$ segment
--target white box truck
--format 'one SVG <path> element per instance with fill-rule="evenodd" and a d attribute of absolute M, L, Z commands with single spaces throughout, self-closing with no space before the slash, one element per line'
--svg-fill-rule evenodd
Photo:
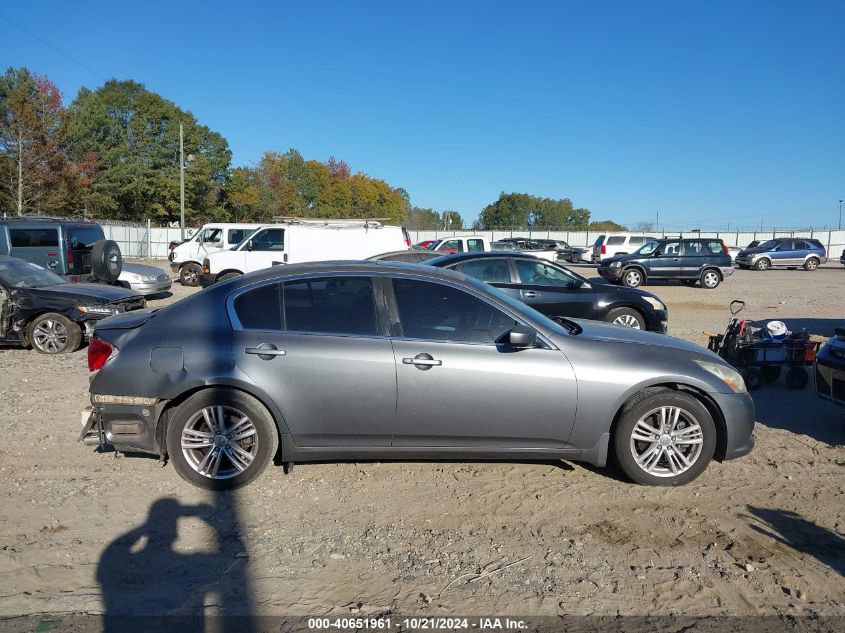
<path fill-rule="evenodd" d="M 211 253 L 203 260 L 201 282 L 203 287 L 243 274 L 279 265 L 317 261 L 342 260 L 362 260 L 382 253 L 410 248 L 410 237 L 404 227 L 384 225 L 377 221 L 367 220 L 289 220 L 279 223 L 260 226 L 248 239 L 234 249 Z"/>
<path fill-rule="evenodd" d="M 189 239 L 171 249 L 168 258 L 171 263 L 171 269 L 179 275 L 180 282 L 186 286 L 199 286 L 202 262 L 211 253 L 230 249 L 237 245 L 253 232 L 263 225 L 258 223 L 210 223 L 204 225 L 198 232 Z"/>

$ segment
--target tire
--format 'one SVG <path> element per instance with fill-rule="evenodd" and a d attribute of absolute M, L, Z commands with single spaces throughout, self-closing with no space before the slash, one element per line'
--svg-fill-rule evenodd
<path fill-rule="evenodd" d="M 604 318 L 605 322 L 611 323 L 617 325 L 634 329 L 642 330 L 646 329 L 645 319 L 640 312 L 632 308 L 620 307 L 609 311 Z"/>
<path fill-rule="evenodd" d="M 692 481 L 704 471 L 711 460 L 717 443 L 717 433 L 714 421 L 706 408 L 694 397 L 686 393 L 665 389 L 644 391 L 628 401 L 621 411 L 613 434 L 613 448 L 616 461 L 624 473 L 634 482 L 645 485 L 678 486 Z M 674 412 L 679 411 L 674 424 L 685 424 L 668 433 L 666 428 L 660 429 L 661 411 L 667 412 L 669 425 L 674 421 Z M 654 458 L 654 451 L 658 451 L 656 461 L 650 463 Z M 635 452 L 643 465 L 638 464 Z"/>
<path fill-rule="evenodd" d="M 761 376 L 764 383 L 772 383 L 778 380 L 781 374 L 781 367 L 777 365 L 771 365 L 767 366 L 763 366 L 761 369 Z"/>
<path fill-rule="evenodd" d="M 202 272 L 202 268 L 196 263 L 188 263 L 181 267 L 179 274 L 179 278 L 180 282 L 183 286 L 194 287 L 198 286 L 200 283 L 200 276 Z"/>
<path fill-rule="evenodd" d="M 578 264 L 580 261 L 580 257 L 578 256 L 573 254 L 570 258 L 570 263 L 574 264 Z"/>
<path fill-rule="evenodd" d="M 28 326 L 27 335 L 30 343 L 37 352 L 45 354 L 51 354 L 72 353 L 79 348 L 82 338 L 82 333 L 78 325 L 63 315 L 55 313 L 45 313 L 35 318 Z"/>
<path fill-rule="evenodd" d="M 771 267 L 771 263 L 769 259 L 765 258 L 761 258 L 754 264 L 754 268 L 758 271 L 763 271 L 767 270 Z"/>
<path fill-rule="evenodd" d="M 707 289 L 714 289 L 719 286 L 721 280 L 721 276 L 719 272 L 713 269 L 706 269 L 701 273 L 700 281 L 701 287 Z"/>
<path fill-rule="evenodd" d="M 749 369 L 742 373 L 747 389 L 750 391 L 754 391 L 758 389 L 762 386 L 763 380 L 761 371 L 757 369 Z"/>
<path fill-rule="evenodd" d="M 177 407 L 170 416 L 166 432 L 166 445 L 168 454 L 178 474 L 186 481 L 201 488 L 212 490 L 223 490 L 239 488 L 252 482 L 265 470 L 278 449 L 278 430 L 270 413 L 259 401 L 244 392 L 223 388 L 211 388 L 194 394 Z M 216 434 L 218 444 L 205 436 L 213 433 L 222 410 L 224 425 L 231 429 L 238 425 L 242 433 L 249 433 L 236 442 L 227 434 Z M 192 447 L 183 448 L 183 442 L 192 443 Z"/>
<path fill-rule="evenodd" d="M 622 283 L 629 288 L 635 288 L 640 286 L 644 281 L 644 275 L 638 268 L 631 268 L 624 271 L 622 275 Z"/>
<path fill-rule="evenodd" d="M 91 255 L 92 273 L 93 277 L 100 282 L 109 283 L 116 282 L 122 270 L 122 255 L 119 247 L 117 243 L 111 240 L 99 240 L 92 245 Z"/>
<path fill-rule="evenodd" d="M 803 267 L 805 271 L 813 271 L 817 270 L 820 264 L 820 260 L 814 257 L 810 257 L 804 264 Z"/>
<path fill-rule="evenodd" d="M 217 282 L 222 282 L 230 280 L 242 276 L 242 273 L 234 272 L 228 272 L 221 275 L 217 280 Z"/>
<path fill-rule="evenodd" d="M 790 367 L 786 374 L 786 383 L 789 389 L 802 389 L 807 385 L 809 380 L 808 373 L 803 367 L 798 366 L 796 367 Z"/>

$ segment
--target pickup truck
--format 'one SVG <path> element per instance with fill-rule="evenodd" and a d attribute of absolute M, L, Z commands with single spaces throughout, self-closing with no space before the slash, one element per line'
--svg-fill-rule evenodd
<path fill-rule="evenodd" d="M 439 239 L 435 241 L 426 248 L 445 254 L 450 254 L 468 252 L 482 252 L 491 250 L 491 242 L 487 237 L 479 235 L 466 235 L 462 236 L 452 236 Z"/>

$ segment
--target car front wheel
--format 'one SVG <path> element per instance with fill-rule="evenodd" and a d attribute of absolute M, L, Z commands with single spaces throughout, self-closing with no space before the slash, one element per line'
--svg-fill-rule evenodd
<path fill-rule="evenodd" d="M 625 474 L 635 482 L 646 485 L 675 486 L 690 482 L 703 472 L 711 460 L 716 447 L 717 435 L 714 421 L 705 407 L 694 397 L 686 393 L 664 389 L 645 391 L 631 399 L 622 410 L 614 434 L 614 453 L 617 462 Z"/>
<path fill-rule="evenodd" d="M 46 313 L 35 318 L 30 324 L 28 330 L 28 338 L 33 348 L 40 353 L 49 354 L 72 353 L 78 349 L 83 335 L 78 325 L 63 315 L 55 313 Z"/>
<path fill-rule="evenodd" d="M 761 258 L 755 263 L 754 268 L 759 271 L 764 271 L 770 268 L 771 262 L 766 258 Z"/>
<path fill-rule="evenodd" d="M 170 416 L 166 432 L 166 444 L 169 457 L 179 475 L 188 482 L 202 488 L 216 490 L 237 488 L 249 484 L 261 474 L 275 454 L 278 447 L 278 434 L 272 416 L 260 402 L 249 395 L 237 390 L 214 388 L 197 393 L 178 406 Z"/>
<path fill-rule="evenodd" d="M 194 287 L 199 285 L 202 271 L 201 267 L 197 264 L 193 263 L 185 264 L 181 269 L 179 275 L 180 279 L 180 283 L 184 286 Z"/>
<path fill-rule="evenodd" d="M 643 274 L 637 269 L 627 269 L 623 274 L 622 281 L 624 285 L 631 288 L 635 288 L 639 286 L 643 283 Z"/>
<path fill-rule="evenodd" d="M 609 311 L 605 318 L 605 321 L 613 324 L 640 330 L 645 330 L 645 322 L 643 317 L 638 311 L 631 308 L 622 307 Z"/>

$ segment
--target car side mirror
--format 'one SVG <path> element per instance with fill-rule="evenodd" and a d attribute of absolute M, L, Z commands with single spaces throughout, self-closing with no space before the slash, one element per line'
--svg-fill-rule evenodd
<path fill-rule="evenodd" d="M 658 257 L 661 255 L 661 251 L 660 250 L 656 250 L 652 252 L 652 257 Z"/>
<path fill-rule="evenodd" d="M 254 250 L 253 249 L 253 244 L 252 240 L 250 240 L 246 243 L 245 248 L 245 250 L 250 251 Z"/>
<path fill-rule="evenodd" d="M 505 340 L 510 346 L 516 349 L 525 349 L 533 347 L 536 343 L 536 339 L 537 335 L 535 330 L 523 325 L 517 325 L 505 334 Z"/>

